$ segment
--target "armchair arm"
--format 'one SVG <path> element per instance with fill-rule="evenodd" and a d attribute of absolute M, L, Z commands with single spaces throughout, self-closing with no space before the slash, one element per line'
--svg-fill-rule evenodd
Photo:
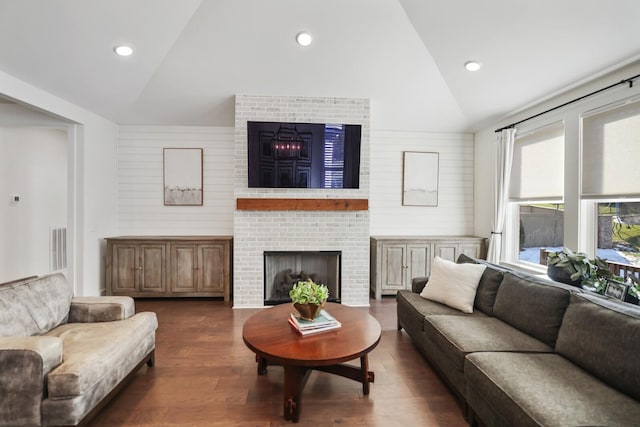
<path fill-rule="evenodd" d="M 44 388 L 46 383 L 45 379 L 48 373 L 62 363 L 63 353 L 62 341 L 59 337 L 37 336 L 31 337 L 10 337 L 0 338 L 0 386 L 3 396 L 0 406 L 0 425 L 41 425 L 41 403 L 46 394 Z"/>
<path fill-rule="evenodd" d="M 72 300 L 69 315 L 69 323 L 80 323 L 103 322 L 121 320 L 127 319 L 135 314 L 135 306 L 133 298 L 125 296 L 104 296 L 102 297 L 74 297 Z"/>
<path fill-rule="evenodd" d="M 412 279 L 412 292 L 415 293 L 421 293 L 423 289 L 427 283 L 429 279 L 428 277 L 416 277 Z"/>

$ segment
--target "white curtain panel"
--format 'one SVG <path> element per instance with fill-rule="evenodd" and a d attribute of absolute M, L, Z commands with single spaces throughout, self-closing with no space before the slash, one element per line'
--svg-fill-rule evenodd
<path fill-rule="evenodd" d="M 513 156 L 514 144 L 516 132 L 515 128 L 503 129 L 498 136 L 496 146 L 496 163 L 494 189 L 494 215 L 488 249 L 487 258 L 489 262 L 497 263 L 501 260 L 502 242 L 502 234 L 504 225 L 508 196 Z"/>

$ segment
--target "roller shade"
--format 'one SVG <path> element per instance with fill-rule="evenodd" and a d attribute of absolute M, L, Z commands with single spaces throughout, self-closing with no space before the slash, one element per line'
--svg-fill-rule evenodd
<path fill-rule="evenodd" d="M 560 123 L 524 134 L 516 138 L 514 150 L 511 177 L 509 191 L 509 200 L 514 201 L 539 200 L 562 200 L 564 188 L 564 125 Z"/>
<path fill-rule="evenodd" d="M 583 118 L 582 157 L 582 196 L 586 198 L 623 197 L 640 195 L 640 168 L 637 163 L 640 158 L 640 101 L 631 103 L 591 115 Z"/>

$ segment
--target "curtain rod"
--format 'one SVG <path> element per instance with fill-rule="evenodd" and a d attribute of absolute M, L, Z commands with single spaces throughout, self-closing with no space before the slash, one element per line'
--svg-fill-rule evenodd
<path fill-rule="evenodd" d="M 495 130 L 496 133 L 506 129 L 514 128 L 517 125 L 566 106 L 584 99 L 595 95 L 620 85 L 629 84 L 629 88 L 633 87 L 633 83 L 636 79 L 640 78 L 640 74 L 638 74 L 629 78 L 621 80 L 621 81 L 574 99 L 566 102 L 562 104 L 526 118 L 503 127 Z"/>

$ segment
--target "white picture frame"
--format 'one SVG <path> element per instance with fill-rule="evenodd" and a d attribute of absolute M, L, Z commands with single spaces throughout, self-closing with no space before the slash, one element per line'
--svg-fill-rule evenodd
<path fill-rule="evenodd" d="M 604 293 L 607 296 L 624 302 L 628 291 L 628 285 L 611 280 L 607 280 L 607 284 Z"/>
<path fill-rule="evenodd" d="M 402 201 L 402 206 L 438 206 L 439 165 L 439 153 L 435 152 L 417 152 L 405 151 L 403 154 L 403 178 Z"/>
<path fill-rule="evenodd" d="M 163 148 L 163 170 L 164 206 L 203 206 L 203 148 Z"/>

